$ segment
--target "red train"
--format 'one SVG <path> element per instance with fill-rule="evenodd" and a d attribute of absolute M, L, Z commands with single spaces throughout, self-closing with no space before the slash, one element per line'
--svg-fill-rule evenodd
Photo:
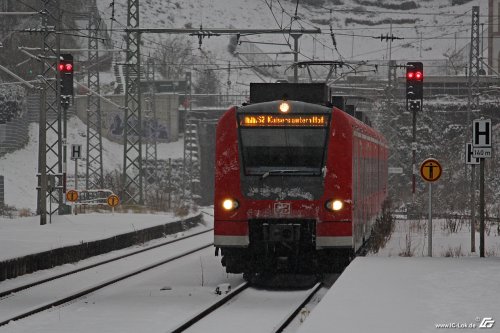
<path fill-rule="evenodd" d="M 311 103 L 311 99 L 317 99 L 317 94 L 307 94 L 307 84 L 268 84 L 266 97 L 260 98 L 251 92 L 250 98 L 254 103 L 229 109 L 218 122 L 216 133 L 215 200 L 214 242 L 217 254 L 221 251 L 223 264 L 228 273 L 270 273 L 277 272 L 316 273 L 333 272 L 346 265 L 370 234 L 372 223 L 378 214 L 387 193 L 387 143 L 382 135 L 361 121 L 334 107 Z M 319 95 L 323 94 L 325 88 L 321 88 Z"/>

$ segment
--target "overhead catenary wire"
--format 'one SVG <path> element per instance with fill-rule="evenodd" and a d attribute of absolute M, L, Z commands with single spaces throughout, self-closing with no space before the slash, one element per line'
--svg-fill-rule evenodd
<path fill-rule="evenodd" d="M 301 22 L 306 24 L 310 24 L 305 20 L 300 21 L 298 10 L 299 1 L 295 1 L 295 15 L 287 12 L 280 1 L 270 1 L 262 0 L 271 7 L 274 5 L 274 10 L 281 10 L 281 15 L 290 16 L 290 21 L 292 25 L 295 22 L 302 26 Z M 375 10 L 377 11 L 367 10 L 366 13 L 385 13 L 389 14 L 398 13 L 404 13 L 401 11 L 385 11 Z M 328 45 L 325 45 L 323 41 L 313 36 L 312 38 L 319 43 L 333 52 L 338 51 Z M 443 40 L 450 39 L 456 39 L 452 36 L 442 36 L 434 38 L 427 38 L 424 40 L 439 39 Z M 340 12 L 346 12 L 346 9 L 328 8 L 324 7 L 329 11 Z M 454 19 L 465 14 L 454 13 L 450 14 L 444 16 L 448 16 Z M 407 37 L 405 43 L 407 44 L 414 40 L 419 40 L 419 37 Z M 354 37 L 365 38 L 379 38 L 379 36 L 365 36 L 361 37 L 362 34 L 355 34 Z M 352 37 L 352 34 L 343 34 L 336 29 L 335 30 L 335 35 L 340 36 L 347 36 Z M 156 40 L 144 38 L 148 42 L 154 43 L 156 45 L 163 45 Z M 382 27 L 366 27 L 365 30 L 376 29 L 385 29 Z M 124 29 L 113 29 L 110 31 L 124 31 Z M 427 13 L 430 15 L 439 15 L 442 13 Z M 457 39 L 468 39 L 468 38 L 459 36 Z M 158 50 L 158 48 L 153 48 L 148 46 L 149 49 Z M 426 13 L 417 13 L 415 15 L 423 15 Z M 446 25 L 437 25 L 434 27 L 442 27 Z M 412 27 L 406 26 L 405 29 L 416 28 Z M 276 23 L 279 23 L 279 18 L 276 18 Z M 287 46 L 291 47 L 290 43 L 286 43 Z M 283 19 L 281 22 L 281 26 L 283 26 Z M 289 28 L 292 26 L 288 25 L 286 26 Z M 421 28 L 424 26 L 415 26 Z M 179 65 L 185 67 L 188 65 Z M 394 28 L 398 28 L 396 24 Z M 399 47 L 395 46 L 395 50 Z M 311 59 L 307 55 L 306 58 Z M 301 55 L 305 56 L 302 52 Z M 295 16 L 295 19 L 291 18 Z M 327 32 L 323 33 L 327 35 Z M 376 54 L 376 51 L 372 52 Z M 361 55 L 355 55 L 359 57 Z M 154 56 L 148 56 L 152 58 Z"/>

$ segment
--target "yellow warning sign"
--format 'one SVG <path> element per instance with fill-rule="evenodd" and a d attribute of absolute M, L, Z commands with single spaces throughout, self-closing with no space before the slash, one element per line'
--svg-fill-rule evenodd
<path fill-rule="evenodd" d="M 421 176 L 424 180 L 428 182 L 432 182 L 437 181 L 440 177 L 442 173 L 442 168 L 440 164 L 436 159 L 430 158 L 422 162 L 421 166 L 420 167 L 420 172 Z"/>
<path fill-rule="evenodd" d="M 116 207 L 120 202 L 120 200 L 118 196 L 113 194 L 114 195 L 110 195 L 107 199 L 107 204 L 111 207 Z"/>
<path fill-rule="evenodd" d="M 76 202 L 78 200 L 78 196 L 79 196 L 77 191 L 75 190 L 71 190 L 66 193 L 66 197 L 67 201 L 72 202 Z"/>

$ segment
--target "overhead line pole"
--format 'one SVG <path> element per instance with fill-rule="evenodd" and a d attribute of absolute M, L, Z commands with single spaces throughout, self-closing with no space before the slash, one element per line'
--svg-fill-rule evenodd
<path fill-rule="evenodd" d="M 468 81 L 468 106 L 466 128 L 467 142 L 471 142 L 471 112 L 479 110 L 479 60 L 480 56 L 479 37 L 479 6 L 473 6 L 472 13 L 471 34 L 469 60 Z M 475 252 L 475 222 L 476 218 L 475 205 L 475 187 L 474 183 L 475 173 L 475 165 L 473 164 L 471 168 L 470 197 L 470 204 L 471 216 L 470 220 L 471 232 L 471 252 Z"/>
<path fill-rule="evenodd" d="M 141 100 L 140 77 L 140 54 L 141 32 L 136 30 L 139 26 L 139 0 L 128 0 L 126 37 L 127 43 L 126 68 L 125 110 L 124 129 L 124 156 L 123 179 L 123 188 L 122 199 L 124 203 L 143 205 L 143 179 L 142 156 L 142 121 Z"/>
<path fill-rule="evenodd" d="M 62 143 L 62 118 L 60 96 L 60 74 L 57 68 L 59 61 L 60 36 L 57 32 L 60 22 L 60 15 L 59 2 L 54 0 L 42 0 L 43 9 L 41 10 L 42 18 L 42 27 L 41 31 L 43 35 L 41 63 L 41 77 L 45 82 L 42 88 L 39 133 L 39 155 L 38 170 L 39 176 L 37 198 L 37 212 L 40 216 L 40 225 L 47 224 L 47 213 L 51 217 L 59 208 L 62 203 L 63 178 Z M 47 198 L 51 204 L 48 212 L 47 210 Z M 57 203 L 52 210 L 52 202 Z M 49 138 L 54 141 L 49 142 Z"/>
<path fill-rule="evenodd" d="M 295 33 L 291 34 L 291 35 L 294 40 L 294 63 L 296 64 L 298 61 L 298 39 L 303 35 L 301 34 Z M 298 83 L 298 66 L 294 66 L 294 78 L 293 82 L 296 83 Z"/>
<path fill-rule="evenodd" d="M 88 86 L 90 90 L 95 91 L 97 95 L 90 92 L 87 95 L 87 148 L 86 171 L 86 189 L 102 189 L 104 185 L 103 182 L 103 167 L 102 144 L 102 137 L 101 128 L 102 126 L 100 98 L 98 96 L 100 93 L 100 85 L 99 66 L 93 66 L 93 64 L 99 64 L 99 41 L 98 36 L 100 24 L 100 19 L 96 16 L 97 9 L 96 0 L 93 0 L 89 8 L 88 27 L 88 31 L 90 38 L 88 40 L 87 76 Z"/>
<path fill-rule="evenodd" d="M 159 129 L 158 128 L 156 113 L 156 106 L 155 95 L 156 91 L 155 86 L 155 63 L 153 59 L 148 59 L 146 63 L 146 79 L 148 83 L 148 99 L 146 100 L 145 121 L 146 128 L 145 129 L 146 140 L 145 149 L 145 161 L 146 165 L 144 169 L 144 190 L 146 194 L 146 202 L 153 193 L 153 189 L 157 182 L 157 168 L 158 164 L 157 151 L 157 138 Z"/>

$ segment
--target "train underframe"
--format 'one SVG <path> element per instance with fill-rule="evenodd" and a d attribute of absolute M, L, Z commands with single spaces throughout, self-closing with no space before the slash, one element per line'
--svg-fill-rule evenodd
<path fill-rule="evenodd" d="M 311 274 L 339 273 L 347 266 L 354 256 L 353 248 L 336 248 L 316 249 L 316 220 L 292 220 L 268 219 L 266 220 L 249 220 L 249 247 L 221 247 L 222 263 L 228 273 L 261 274 L 276 274 L 280 273 Z"/>

